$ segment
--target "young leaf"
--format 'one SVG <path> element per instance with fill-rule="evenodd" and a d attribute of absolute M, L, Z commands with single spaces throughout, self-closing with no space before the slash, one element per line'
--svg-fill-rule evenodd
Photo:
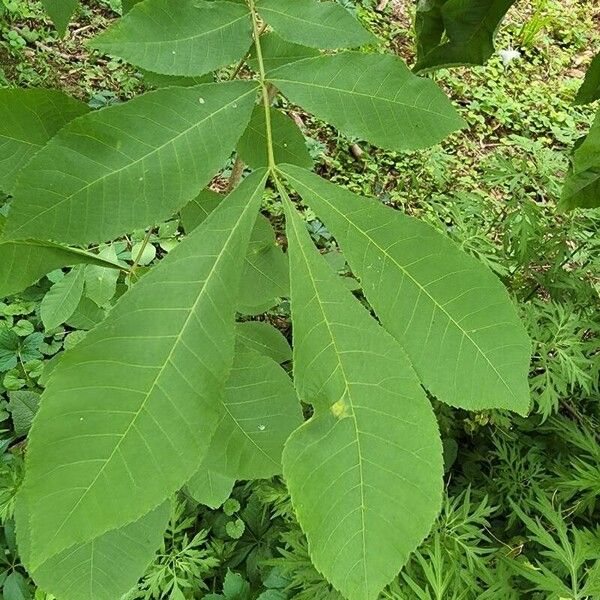
<path fill-rule="evenodd" d="M 70 20 L 79 4 L 79 0 L 42 0 L 42 4 L 52 20 L 57 30 L 61 36 L 64 35 L 69 24 Z"/>
<path fill-rule="evenodd" d="M 465 125 L 443 92 L 432 81 L 414 76 L 403 61 L 391 55 L 372 55 L 353 52 L 345 52 L 332 56 L 322 56 L 293 63 L 277 69 L 269 74 L 269 81 L 291 100 L 322 119 L 326 120 L 348 135 L 364 139 L 380 147 L 391 150 L 402 151 L 428 147 L 438 143 L 449 134 Z"/>
<path fill-rule="evenodd" d="M 257 87 L 255 82 L 237 81 L 223 84 L 208 84 L 187 88 L 169 88 L 147 93 L 124 104 L 112 106 L 76 119 L 60 131 L 24 168 L 14 193 L 14 198 L 5 228 L 5 236 L 15 238 L 40 237 L 75 243 L 106 241 L 133 229 L 146 227 L 169 217 L 202 189 L 227 158 L 248 124 L 254 104 Z"/>
<path fill-rule="evenodd" d="M 19 172 L 29 161 L 33 155 L 41 149 L 62 127 L 75 118 L 87 113 L 89 109 L 85 104 L 58 91 L 38 89 L 1 89 L 0 94 L 0 151 L 2 158 L 0 162 L 0 191 L 12 192 Z"/>
<path fill-rule="evenodd" d="M 28 568 L 33 579 L 45 591 L 53 594 L 57 600 L 114 600 L 121 597 L 131 589 L 142 575 L 163 541 L 163 537 L 170 515 L 170 507 L 168 501 L 138 520 L 119 529 L 108 532 L 86 543 L 76 545 L 56 555 L 35 569 L 30 569 L 29 527 L 27 509 L 20 501 L 16 512 L 18 545 L 21 559 Z"/>
<path fill-rule="evenodd" d="M 107 54 L 120 57 L 133 64 L 153 72 L 169 75 L 194 76 L 202 75 L 240 59 L 247 53 L 251 45 L 251 18 L 247 6 L 224 1 L 186 0 L 145 0 L 105 32 L 92 40 L 91 46 Z"/>
<path fill-rule="evenodd" d="M 261 0 L 258 5 L 258 9 L 261 16 L 275 31 L 282 38 L 288 41 L 311 47 L 324 49 L 351 48 L 371 43 L 377 43 L 377 39 L 363 27 L 349 12 L 336 2 L 313 0 Z"/>
<path fill-rule="evenodd" d="M 223 408 L 219 401 L 233 361 L 236 293 L 243 263 L 233 258 L 245 251 L 262 196 L 265 172 L 257 172 L 244 181 L 195 232 L 177 247 L 120 299 L 107 318 L 71 351 L 65 354 L 51 376 L 29 439 L 25 479 L 20 491 L 30 508 L 31 568 L 35 569 L 50 558 L 74 544 L 85 542 L 140 517 L 173 493 L 192 476 L 207 449 Z"/>
<path fill-rule="evenodd" d="M 311 170 L 314 164 L 306 145 L 304 136 L 294 121 L 282 112 L 274 109 L 270 109 L 274 157 L 276 163 L 285 163 L 294 164 Z M 247 129 L 239 141 L 237 149 L 241 158 L 252 168 L 268 167 L 269 163 L 268 154 L 268 144 L 266 132 L 266 119 L 265 108 L 259 104 L 255 109 Z"/>
<path fill-rule="evenodd" d="M 600 98 L 600 52 L 593 59 L 586 73 L 584 81 L 579 90 L 574 103 L 577 105 L 588 104 Z"/>
<path fill-rule="evenodd" d="M 260 37 L 264 66 L 266 71 L 268 72 L 284 65 L 308 58 L 313 58 L 320 55 L 318 50 L 286 41 L 281 38 L 274 33 L 268 33 Z M 256 54 L 256 49 L 253 48 L 252 55 L 248 62 L 252 69 L 257 72 L 259 71 L 259 66 Z"/>
<path fill-rule="evenodd" d="M 237 479 L 247 479 L 268 478 L 281 473 L 281 456 L 285 442 L 289 436 L 302 422 L 302 411 L 291 380 L 279 365 L 271 359 L 252 350 L 246 349 L 237 353 L 223 399 L 224 410 L 208 451 L 199 471 L 207 469 Z"/>
<path fill-rule="evenodd" d="M 43 298 L 40 308 L 40 315 L 46 331 L 51 330 L 66 322 L 76 309 L 82 297 L 85 280 L 85 270 L 81 267 L 75 267 L 59 281 L 53 285 Z"/>
<path fill-rule="evenodd" d="M 247 348 L 256 351 L 269 357 L 279 363 L 289 362 L 292 358 L 292 354 L 290 346 L 288 342 L 280 331 L 268 323 L 256 321 L 247 321 L 237 324 L 237 335 L 238 342 Z"/>
<path fill-rule="evenodd" d="M 5 241 L 0 240 L 0 298 L 20 292 L 51 271 L 67 266 L 71 266 L 79 264 L 90 264 L 118 271 L 121 267 L 116 263 L 104 259 L 98 255 L 75 248 L 71 248 L 50 242 L 34 240 L 27 240 Z"/>
<path fill-rule="evenodd" d="M 443 464 L 441 440 L 432 409 L 400 345 L 379 326 L 340 281 L 314 247 L 303 222 L 287 201 L 286 212 L 290 259 L 292 315 L 295 344 L 294 379 L 301 399 L 314 404 L 315 415 L 291 435 L 285 447 L 283 459 L 285 477 L 299 521 L 308 538 L 310 554 L 315 567 L 349 600 L 374 600 L 385 585 L 389 583 L 430 530 L 441 505 Z"/>
<path fill-rule="evenodd" d="M 200 468 L 194 475 L 187 484 L 187 489 L 190 494 L 196 501 L 213 509 L 219 508 L 230 496 L 235 484 L 235 479 L 221 474 L 206 468 Z"/>
<path fill-rule="evenodd" d="M 465 254 L 451 241 L 426 224 L 382 205 L 377 201 L 357 196 L 299 168 L 286 165 L 282 169 L 289 181 L 335 236 L 354 273 L 361 279 L 364 293 L 384 326 L 403 346 L 426 387 L 444 402 L 467 409 L 504 408 L 526 415 L 529 405 L 528 373 L 530 358 L 530 340 L 504 287 L 494 274 L 475 259 Z"/>
<path fill-rule="evenodd" d="M 434 0 L 433 4 L 426 2 L 419 3 L 417 10 L 417 29 L 419 54 L 415 70 L 466 64 L 483 64 L 494 53 L 494 37 L 499 26 L 509 8 L 514 4 L 515 0 Z M 418 16 L 421 10 L 427 13 L 422 17 Z M 421 19 L 428 20 L 425 25 Z"/>

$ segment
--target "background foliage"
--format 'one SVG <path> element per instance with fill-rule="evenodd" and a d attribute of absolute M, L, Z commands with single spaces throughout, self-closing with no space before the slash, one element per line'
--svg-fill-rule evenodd
<path fill-rule="evenodd" d="M 438 405 L 435 411 L 443 434 L 446 480 L 444 508 L 432 533 L 383 597 L 396 599 L 497 598 L 593 598 L 600 594 L 600 534 L 597 525 L 600 478 L 600 441 L 598 437 L 598 285 L 598 210 L 556 213 L 571 146 L 591 125 L 594 106 L 572 106 L 584 73 L 600 43 L 596 10 L 591 3 L 538 1 L 512 9 L 499 34 L 496 52 L 484 67 L 437 72 L 434 77 L 460 106 L 469 127 L 432 149 L 397 155 L 342 137 L 318 120 L 293 110 L 291 115 L 301 124 L 319 173 L 359 193 L 372 195 L 425 220 L 452 237 L 464 250 L 486 263 L 502 278 L 517 301 L 535 347 L 529 383 L 535 405 L 532 415 L 525 419 L 502 411 L 465 412 Z M 211 511 L 184 494 L 173 500 L 163 547 L 130 598 L 223 598 L 232 599 L 338 598 L 312 566 L 284 485 L 277 479 L 237 485 L 224 505 Z M 20 563 L 14 537 L 13 500 L 22 475 L 23 441 L 44 384 L 43 369 L 61 350 L 77 344 L 125 286 L 121 276 L 98 282 L 91 267 L 55 272 L 35 286 L 0 305 L 0 362 L 3 421 L 0 508 L 3 524 L 3 594 L 8 600 L 47 596 L 35 588 Z M 105 28 L 120 8 L 117 2 L 84 3 L 64 40 L 58 39 L 38 3 L 4 0 L 1 53 L 4 85 L 59 87 L 95 107 L 121 102 L 146 88 L 137 71 L 84 48 L 82 41 Z M 415 64 L 410 2 L 389 2 L 382 13 L 375 10 L 377 2 L 342 2 L 410 64 Z M 186 226 L 170 221 L 157 227 L 144 248 L 144 232 L 136 232 L 105 250 L 110 261 L 140 256 L 140 270 L 158 260 L 178 243 Z M 329 232 L 308 209 L 304 215 L 311 235 L 343 276 L 347 271 Z M 57 316 L 52 290 L 67 284 L 77 292 L 73 312 Z M 284 304 L 266 317 L 286 334 L 290 310 Z M 268 207 L 271 221 L 280 228 L 283 208 L 275 199 Z M 213 187 L 224 190 L 232 163 Z"/>

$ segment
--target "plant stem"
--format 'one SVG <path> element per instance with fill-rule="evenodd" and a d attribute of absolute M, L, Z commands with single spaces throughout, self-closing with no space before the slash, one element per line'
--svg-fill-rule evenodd
<path fill-rule="evenodd" d="M 148 244 L 154 228 L 152 226 L 146 234 L 144 238 L 141 246 L 139 250 L 129 271 L 129 277 L 131 278 L 134 276 Z"/>
<path fill-rule="evenodd" d="M 269 170 L 274 177 L 275 175 L 275 164 L 270 106 L 271 103 L 265 71 L 261 44 L 260 40 L 261 30 L 259 24 L 255 6 L 255 0 L 246 0 L 252 16 L 253 32 L 259 68 L 259 79 L 262 91 L 262 99 L 265 112 L 266 132 L 268 155 L 268 162 Z"/>

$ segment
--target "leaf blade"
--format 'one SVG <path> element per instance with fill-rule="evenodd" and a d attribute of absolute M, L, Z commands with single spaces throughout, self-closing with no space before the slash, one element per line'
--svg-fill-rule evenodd
<path fill-rule="evenodd" d="M 227 158 L 246 127 L 253 108 L 257 84 L 239 81 L 220 84 L 207 84 L 186 88 L 168 88 L 147 93 L 121 105 L 112 106 L 74 120 L 59 132 L 26 166 L 15 190 L 13 203 L 5 228 L 6 237 L 19 239 L 37 237 L 73 243 L 103 242 L 137 228 L 144 228 L 169 217 L 202 189 Z"/>
<path fill-rule="evenodd" d="M 34 568 L 71 545 L 84 542 L 135 519 L 156 506 L 188 480 L 208 446 L 219 416 L 218 400 L 233 359 L 235 296 L 242 265 L 228 258 L 247 244 L 265 183 L 265 174 L 259 171 L 244 182 L 199 229 L 123 296 L 105 321 L 92 331 L 73 351 L 65 354 L 50 378 L 30 437 L 25 480 L 21 490 L 30 508 L 32 564 Z M 96 511 L 94 520 L 89 518 L 90 510 Z M 172 410 L 164 412 L 165 402 Z"/>
<path fill-rule="evenodd" d="M 333 56 L 325 56 L 299 61 L 272 71 L 268 76 L 269 81 L 293 102 L 332 124 L 348 135 L 364 139 L 384 149 L 399 151 L 419 149 L 436 144 L 449 134 L 464 126 L 464 121 L 460 118 L 443 92 L 431 81 L 414 76 L 401 60 L 393 56 L 344 52 Z M 423 97 L 427 98 L 427 106 L 420 103 Z"/>
<path fill-rule="evenodd" d="M 251 44 L 251 20 L 249 11 L 245 5 L 222 1 L 184 0 L 174 3 L 169 0 L 147 0 L 133 8 L 115 25 L 91 41 L 91 46 L 107 54 L 118 56 L 135 65 L 162 75 L 195 76 L 203 75 L 240 59 L 248 52 Z"/>
<path fill-rule="evenodd" d="M 427 534 L 441 506 L 443 462 L 440 437 L 433 412 L 402 349 L 371 317 L 339 280 L 315 249 L 303 224 L 290 204 L 286 202 L 292 288 L 292 314 L 295 342 L 294 380 L 302 400 L 315 404 L 315 415 L 288 438 L 283 457 L 284 473 L 300 523 L 307 535 L 312 562 L 342 594 L 351 600 L 372 600 L 395 575 Z"/>

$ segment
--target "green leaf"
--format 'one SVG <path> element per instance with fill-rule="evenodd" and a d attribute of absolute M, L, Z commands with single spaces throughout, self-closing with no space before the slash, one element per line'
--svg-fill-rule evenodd
<path fill-rule="evenodd" d="M 189 202 L 186 206 L 181 209 L 180 214 L 183 227 L 186 233 L 189 233 L 201 224 L 217 207 L 223 199 L 222 195 L 209 189 L 205 189 L 195 198 Z"/>
<path fill-rule="evenodd" d="M 107 305 L 114 296 L 116 292 L 117 282 L 120 274 L 118 270 L 108 268 L 95 265 L 88 265 L 85 270 L 85 281 L 86 295 L 100 307 Z M 118 262 L 116 252 L 113 246 L 108 246 L 99 252 L 99 256 L 114 263 Z"/>
<path fill-rule="evenodd" d="M 188 491 L 196 501 L 213 509 L 219 508 L 229 497 L 235 484 L 235 479 L 211 470 L 207 468 L 200 468 L 194 475 L 187 484 Z"/>
<path fill-rule="evenodd" d="M 361 304 L 343 285 L 314 247 L 304 223 L 286 201 L 292 295 L 292 315 L 295 344 L 294 378 L 301 400 L 314 404 L 315 415 L 291 435 L 285 447 L 283 459 L 285 477 L 299 521 L 308 538 L 310 555 L 315 567 L 349 600 L 374 600 L 385 585 L 389 583 L 429 532 L 441 505 L 443 482 L 442 445 L 433 411 L 400 345 L 375 322 Z"/>
<path fill-rule="evenodd" d="M 125 14 L 129 12 L 134 6 L 144 0 L 121 0 L 123 14 Z"/>
<path fill-rule="evenodd" d="M 497 29 L 510 7 L 514 4 L 515 0 L 434 0 L 433 5 L 429 2 L 419 2 L 417 8 L 417 42 L 419 53 L 415 71 L 419 70 L 467 64 L 484 64 L 494 52 L 494 39 Z"/>
<path fill-rule="evenodd" d="M 64 35 L 72 17 L 79 4 L 79 0 L 42 0 L 42 4 L 52 20 L 57 30 L 61 36 Z"/>
<path fill-rule="evenodd" d="M 289 436 L 302 422 L 302 411 L 291 380 L 282 368 L 273 360 L 252 350 L 246 349 L 237 353 L 223 399 L 224 410 L 208 451 L 200 468 L 201 471 L 207 469 L 238 480 L 268 478 L 281 473 L 281 456 L 285 442 Z"/>
<path fill-rule="evenodd" d="M 71 327 L 75 329 L 86 330 L 90 330 L 103 320 L 106 316 L 107 312 L 87 297 L 83 297 L 77 307 L 74 313 L 67 319 L 66 323 Z"/>
<path fill-rule="evenodd" d="M 72 266 L 78 264 L 92 264 L 103 268 L 120 269 L 119 264 L 110 262 L 94 254 L 81 250 L 45 241 L 31 240 L 6 241 L 0 240 L 0 298 L 20 292 L 51 271 L 67 266 Z"/>
<path fill-rule="evenodd" d="M 377 43 L 377 39 L 363 27 L 349 12 L 336 2 L 313 0 L 260 0 L 258 7 L 261 16 L 275 31 L 282 38 L 288 41 L 311 47 L 324 49 L 351 48 L 371 43 Z"/>
<path fill-rule="evenodd" d="M 40 310 L 41 319 L 47 331 L 54 329 L 67 321 L 75 311 L 82 297 L 84 288 L 85 278 L 85 272 L 83 268 L 79 267 L 75 267 L 62 279 L 51 287 L 42 300 Z"/>
<path fill-rule="evenodd" d="M 274 306 L 278 298 L 287 296 L 289 291 L 289 282 L 287 257 L 276 243 L 274 232 L 269 220 L 259 215 L 254 228 L 245 261 L 245 267 L 240 288 L 239 304 L 238 309 L 245 314 L 259 314 Z M 185 230 L 189 232 L 202 223 L 221 201 L 222 196 L 210 190 L 204 190 L 201 194 L 180 211 Z"/>
<path fill-rule="evenodd" d="M 584 81 L 579 90 L 574 102 L 576 105 L 587 104 L 599 99 L 600 99 L 600 54 L 597 54 L 592 61 L 586 73 Z"/>
<path fill-rule="evenodd" d="M 313 58 L 320 55 L 318 50 L 297 44 L 292 43 L 284 40 L 274 33 L 268 33 L 260 37 L 264 68 L 268 72 L 284 65 L 308 58 Z M 253 48 L 251 57 L 248 62 L 252 69 L 257 72 L 259 71 L 259 66 L 256 54 L 256 49 Z"/>
<path fill-rule="evenodd" d="M 169 88 L 144 94 L 128 102 L 85 115 L 66 126 L 38 153 L 22 172 L 5 228 L 5 236 L 13 238 L 41 237 L 76 243 L 105 241 L 137 228 L 142 229 L 168 218 L 202 189 L 228 157 L 248 124 L 254 104 L 257 87 L 255 82 L 237 81 L 220 84 L 209 84 L 188 88 Z"/>
<path fill-rule="evenodd" d="M 311 170 L 314 164 L 306 145 L 304 135 L 296 124 L 289 116 L 275 109 L 270 109 L 274 156 L 276 164 L 283 163 L 295 164 Z M 266 114 L 263 106 L 258 105 L 255 109 L 247 129 L 239 141 L 237 149 L 241 158 L 253 169 L 264 167 L 268 167 L 269 163 L 266 129 Z"/>
<path fill-rule="evenodd" d="M 93 39 L 90 46 L 107 54 L 120 57 L 133 64 L 153 72 L 169 75 L 195 76 L 202 75 L 240 59 L 249 51 L 252 42 L 250 13 L 246 5 L 223 1 L 208 2 L 203 0 L 145 0 L 105 32 Z"/>
<path fill-rule="evenodd" d="M 563 210 L 571 210 L 575 208 L 595 208 L 600 206 L 600 110 L 598 112 L 587 136 L 576 143 L 571 160 L 571 164 L 566 177 L 559 206 Z"/>
<path fill-rule="evenodd" d="M 9 573 L 4 582 L 3 589 L 3 600 L 31 600 L 31 594 L 28 588 L 26 579 L 17 571 L 13 571 Z"/>
<path fill-rule="evenodd" d="M 183 485 L 196 471 L 220 418 L 220 398 L 233 361 L 236 293 L 243 263 L 232 259 L 245 251 L 262 196 L 265 180 L 264 171 L 252 175 L 195 231 L 121 298 L 106 319 L 71 350 L 65 354 L 51 376 L 29 439 L 25 479 L 20 491 L 30 507 L 31 549 L 31 568 L 36 569 L 45 561 L 74 544 L 83 543 L 134 520 L 153 509 Z"/>
<path fill-rule="evenodd" d="M 86 543 L 76 545 L 58 554 L 30 572 L 32 577 L 39 587 L 52 594 L 59 600 L 114 600 L 121 597 L 131 589 L 142 575 L 163 542 L 163 537 L 170 515 L 170 503 L 166 502 L 138 520 L 119 529 L 111 531 Z M 21 558 L 28 569 L 31 559 L 27 508 L 20 503 L 16 512 L 18 545 Z"/>
<path fill-rule="evenodd" d="M 26 435 L 30 428 L 34 417 L 38 408 L 40 398 L 38 394 L 30 391 L 14 391 L 9 394 L 9 409 L 13 423 L 15 435 L 19 437 Z"/>
<path fill-rule="evenodd" d="M 261 215 L 257 220 L 248 249 L 245 262 L 245 267 L 240 288 L 239 303 L 238 307 L 240 312 L 250 315 L 259 314 L 272 307 L 277 303 L 277 299 L 289 295 L 289 287 L 288 261 L 287 256 L 276 242 L 274 231 L 268 219 Z"/>
<path fill-rule="evenodd" d="M 87 113 L 89 109 L 85 104 L 58 91 L 38 89 L 0 89 L 0 151 L 2 158 L 0 162 L 0 189 L 6 192 L 12 192 L 19 172 L 29 161 L 33 155 L 41 149 L 62 127 L 75 118 Z"/>
<path fill-rule="evenodd" d="M 353 271 L 361 280 L 364 293 L 385 328 L 403 345 L 425 386 L 443 402 L 468 409 L 505 408 L 526 415 L 529 405 L 528 375 L 531 347 L 527 334 L 503 285 L 488 268 L 460 250 L 454 243 L 427 224 L 385 206 L 375 200 L 359 197 L 299 168 L 285 165 L 282 170 L 292 185 L 323 221 L 336 238 Z"/>
<path fill-rule="evenodd" d="M 331 56 L 322 56 L 293 63 L 273 71 L 268 80 L 292 101 L 337 127 L 345 134 L 366 140 L 382 148 L 399 151 L 419 149 L 434 145 L 465 124 L 442 91 L 432 81 L 414 76 L 401 59 L 388 55 L 379 55 L 346 52 Z"/>
<path fill-rule="evenodd" d="M 255 321 L 247 321 L 237 324 L 237 334 L 239 343 L 249 349 L 254 350 L 269 357 L 278 363 L 289 362 L 292 358 L 292 352 L 288 342 L 280 331 L 271 325 L 265 322 Z"/>

